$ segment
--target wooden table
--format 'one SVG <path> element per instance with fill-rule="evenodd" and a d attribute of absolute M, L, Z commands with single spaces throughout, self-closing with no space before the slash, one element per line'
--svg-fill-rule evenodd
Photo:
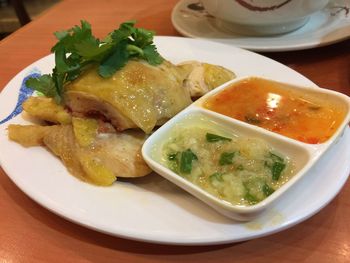
<path fill-rule="evenodd" d="M 53 214 L 32 201 L 14 185 L 2 170 L 0 170 L 0 262 L 181 262 L 316 262 L 350 262 L 350 186 L 348 182 L 339 195 L 323 210 L 308 220 L 290 229 L 267 237 L 241 243 L 215 246 L 188 247 L 156 245 L 120 239 L 89 230 L 67 221 Z M 91 23 L 97 36 L 102 37 L 124 21 L 132 19 L 138 19 L 138 26 L 156 30 L 158 35 L 179 35 L 172 26 L 170 19 L 171 11 L 177 0 L 166 0 L 138 1 L 106 0 L 96 1 L 90 0 L 67 0 L 56 5 L 34 21 L 0 42 L 0 90 L 21 69 L 43 56 L 48 54 L 51 47 L 55 42 L 52 32 L 70 27 L 79 23 L 79 19 L 86 19 Z M 327 47 L 303 51 L 264 54 L 287 65 L 306 76 L 319 85 L 350 95 L 350 40 Z"/>

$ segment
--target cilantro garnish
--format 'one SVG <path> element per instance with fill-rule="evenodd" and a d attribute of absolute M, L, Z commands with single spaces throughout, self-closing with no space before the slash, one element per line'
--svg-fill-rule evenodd
<path fill-rule="evenodd" d="M 223 174 L 219 172 L 217 172 L 213 173 L 213 174 L 209 176 L 209 178 L 211 182 L 216 181 L 224 182 L 223 181 L 223 177 L 222 179 Z"/>
<path fill-rule="evenodd" d="M 219 161 L 219 165 L 223 166 L 224 165 L 228 165 L 233 164 L 233 159 L 235 155 L 235 152 L 223 152 L 220 157 Z"/>
<path fill-rule="evenodd" d="M 232 141 L 232 139 L 218 135 L 210 133 L 206 133 L 206 140 L 209 142 L 227 141 Z"/>
<path fill-rule="evenodd" d="M 192 162 L 199 159 L 198 158 L 191 150 L 192 149 L 187 149 L 187 150 L 182 152 L 181 154 L 180 165 L 180 171 L 185 174 L 190 174 L 192 170 Z"/>
<path fill-rule="evenodd" d="M 272 178 L 274 181 L 278 181 L 281 175 L 283 170 L 285 169 L 286 165 L 286 164 L 280 162 L 277 162 L 273 163 L 273 165 L 271 169 L 272 174 Z"/>
<path fill-rule="evenodd" d="M 140 28 L 134 28 L 136 21 L 129 21 L 121 24 L 119 28 L 111 33 L 102 41 L 92 35 L 91 26 L 87 21 L 81 20 L 81 26 L 75 26 L 65 31 L 56 32 L 55 35 L 58 41 L 51 50 L 55 55 L 55 67 L 51 74 L 45 74 L 38 78 L 30 78 L 26 81 L 26 85 L 30 88 L 39 91 L 48 97 L 53 97 L 58 104 L 62 101 L 65 84 L 77 78 L 83 72 L 93 64 L 98 65 L 98 72 L 101 77 L 106 78 L 110 77 L 118 70 L 125 66 L 128 61 L 133 58 L 143 59 L 152 65 L 158 65 L 164 60 L 157 51 L 153 41 L 154 32 Z"/>
<path fill-rule="evenodd" d="M 267 197 L 271 195 L 273 193 L 274 193 L 275 190 L 266 183 L 265 183 L 262 188 L 262 190 L 265 196 Z"/>
<path fill-rule="evenodd" d="M 269 168 L 271 170 L 272 178 L 274 181 L 278 181 L 283 171 L 286 167 L 285 160 L 281 157 L 271 152 L 269 154 L 270 159 L 271 157 L 272 164 L 265 162 L 265 166 Z"/>

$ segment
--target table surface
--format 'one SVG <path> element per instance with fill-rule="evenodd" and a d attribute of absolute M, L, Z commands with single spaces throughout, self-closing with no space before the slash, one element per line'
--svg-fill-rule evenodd
<path fill-rule="evenodd" d="M 118 238 L 99 233 L 79 226 L 57 216 L 35 203 L 15 186 L 0 168 L 0 262 L 176 262 L 189 262 L 193 261 L 210 262 L 218 261 L 245 262 L 350 262 L 350 186 L 348 182 L 338 196 L 326 207 L 313 217 L 294 227 L 279 233 L 262 238 L 240 243 L 214 246 L 171 246 L 143 243 Z M 102 37 L 115 28 L 122 22 L 134 19 L 138 20 L 138 26 L 155 30 L 158 35 L 179 35 L 171 24 L 170 15 L 177 0 L 128 1 L 116 0 L 68 0 L 58 3 L 35 20 L 0 42 L 0 90 L 23 68 L 40 58 L 48 54 L 55 41 L 52 33 L 79 24 L 80 19 L 86 19 L 92 24 L 93 30 L 98 37 Z M 302 51 L 271 53 L 263 54 L 288 66 L 306 76 L 320 86 L 342 92 L 350 96 L 350 41 L 345 41 L 331 46 Z"/>

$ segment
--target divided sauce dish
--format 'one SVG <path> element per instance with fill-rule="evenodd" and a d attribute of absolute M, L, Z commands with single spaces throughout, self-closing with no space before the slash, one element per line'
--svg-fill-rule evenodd
<path fill-rule="evenodd" d="M 259 77 L 244 77 L 229 82 L 213 90 L 182 111 L 151 135 L 143 145 L 142 154 L 148 165 L 156 172 L 201 200 L 225 216 L 238 220 L 245 221 L 253 219 L 269 207 L 299 180 L 306 175 L 308 171 L 328 149 L 342 134 L 350 120 L 350 98 L 343 94 L 320 88 L 302 87 Z M 319 139 L 313 136 L 309 137 L 303 135 L 309 127 L 305 126 L 305 116 L 317 117 L 316 121 L 321 124 L 319 129 L 325 130 L 322 123 L 322 118 L 329 119 L 328 112 L 321 111 L 323 106 L 327 109 L 334 106 L 331 112 L 337 120 L 332 121 L 332 133 L 324 135 L 316 133 Z M 236 117 L 222 112 L 222 105 L 227 104 L 228 108 L 232 110 L 232 105 L 241 104 L 241 109 L 257 113 L 257 108 L 248 109 L 254 102 L 254 97 L 270 107 L 265 112 L 244 118 Z M 299 119 L 294 120 L 289 113 L 285 116 L 277 113 L 277 104 L 287 104 L 288 95 L 291 102 L 298 101 L 297 107 L 303 107 L 311 111 L 301 113 L 294 109 L 295 114 Z M 252 94 L 251 100 L 248 96 L 235 97 L 230 95 L 231 90 L 241 93 L 248 94 L 244 89 L 244 85 L 255 83 L 257 91 L 260 87 L 273 87 L 264 95 L 269 94 L 269 101 L 261 94 Z M 293 127 L 301 125 L 302 136 L 294 136 Z M 272 126 L 264 126 L 265 121 L 268 125 L 276 114 L 276 121 L 283 120 L 282 124 L 274 122 Z M 285 134 L 291 121 L 292 132 Z M 315 120 L 310 119 L 310 123 L 314 125 Z M 300 96 L 301 100 L 297 99 L 292 96 Z M 213 107 L 215 100 L 218 108 Z M 236 108 L 236 115 L 241 113 Z M 262 117 L 261 121 L 254 117 Z M 323 104 L 321 108 L 317 103 Z"/>

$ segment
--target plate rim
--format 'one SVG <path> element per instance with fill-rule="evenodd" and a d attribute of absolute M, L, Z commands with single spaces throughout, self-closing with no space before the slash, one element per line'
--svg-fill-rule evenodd
<path fill-rule="evenodd" d="M 299 223 L 314 215 L 329 203 L 339 192 L 346 181 L 348 176 L 344 176 L 342 182 L 338 182 L 338 188 L 328 200 L 315 210 L 313 212 L 301 217 L 297 220 L 286 222 L 281 227 L 275 227 L 271 230 L 262 232 L 258 234 L 254 232 L 247 236 L 238 238 L 227 237 L 226 239 L 214 240 L 210 239 L 204 240 L 192 239 L 188 239 L 184 241 L 174 240 L 170 240 L 166 238 L 161 239 L 157 238 L 157 235 L 152 236 L 141 236 L 136 233 L 122 232 L 117 233 L 106 230 L 87 222 L 83 222 L 71 215 L 67 217 L 66 212 L 55 209 L 49 206 L 49 204 L 39 199 L 40 195 L 34 195 L 20 182 L 15 178 L 10 175 L 11 172 L 1 158 L 2 154 L 0 152 L 0 164 L 11 181 L 16 185 L 29 197 L 37 203 L 57 215 L 66 219 L 67 220 L 99 232 L 128 239 L 147 242 L 171 245 L 209 245 L 232 243 L 261 237 L 273 234 L 282 231 Z M 15 77 L 10 80 L 3 90 L 10 88 L 12 83 L 16 82 L 18 78 L 24 79 L 21 76 L 23 75 L 36 65 L 40 61 L 42 61 L 53 55 L 52 54 L 43 57 L 21 70 Z M 163 37 L 165 36 L 157 38 L 167 41 L 175 39 L 180 39 L 182 41 L 195 43 L 199 41 L 208 44 L 214 44 L 205 40 L 188 39 L 179 37 Z M 245 50 L 227 45 L 224 46 L 231 49 L 233 48 L 239 51 L 248 53 L 247 54 L 260 56 L 285 67 L 286 66 L 278 62 L 258 54 Z M 295 71 L 290 69 L 300 76 L 312 84 L 310 80 Z M 346 173 L 349 175 L 350 171 L 350 166 L 349 166 Z M 216 45 L 225 45 L 220 43 L 213 43 Z M 4 93 L 0 92 L 0 99 Z M 1 125 L 1 126 L 6 125 L 6 123 Z"/>

